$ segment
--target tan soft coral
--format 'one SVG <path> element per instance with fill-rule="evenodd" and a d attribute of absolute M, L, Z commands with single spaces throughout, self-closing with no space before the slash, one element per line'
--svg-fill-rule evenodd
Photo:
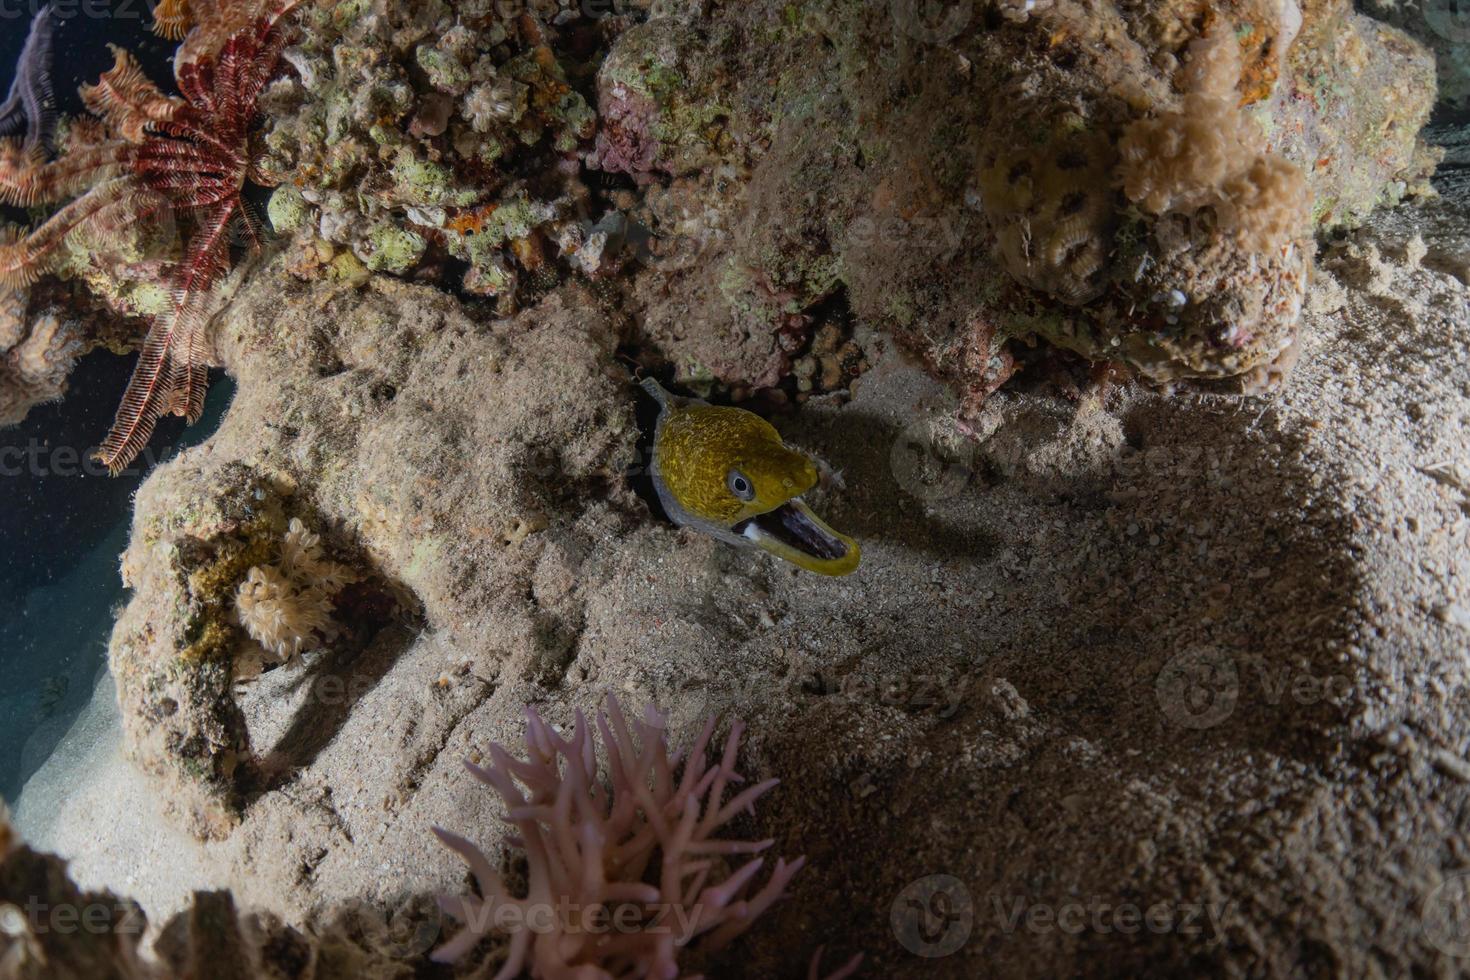
<path fill-rule="evenodd" d="M 1218 31 L 1191 44 L 1189 60 L 1179 74 L 1184 93 L 1179 109 L 1131 124 L 1120 142 L 1119 175 L 1127 198 L 1151 214 L 1196 214 L 1207 208 L 1213 209 L 1219 233 L 1234 237 L 1241 249 L 1262 254 L 1277 250 L 1305 231 L 1309 222 L 1311 201 L 1305 177 L 1297 166 L 1267 151 L 1264 131 L 1240 106 L 1237 88 L 1242 72 L 1241 50 L 1231 31 Z"/>
<path fill-rule="evenodd" d="M 339 630 L 332 618 L 333 597 L 357 577 L 349 568 L 324 557 L 319 536 L 309 531 L 298 517 L 292 519 L 281 546 L 279 559 L 273 564 L 252 567 L 237 591 L 235 603 L 236 620 L 267 655 L 281 663 L 331 640 Z M 247 658 L 236 674 L 246 678 L 259 672 L 259 658 Z"/>

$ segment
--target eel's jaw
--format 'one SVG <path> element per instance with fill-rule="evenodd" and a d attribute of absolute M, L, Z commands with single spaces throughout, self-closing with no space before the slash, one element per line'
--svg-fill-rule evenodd
<path fill-rule="evenodd" d="M 813 513 L 798 496 L 770 512 L 751 518 L 736 525 L 730 530 L 756 547 L 807 570 L 830 576 L 842 576 L 855 571 L 861 560 L 860 548 L 855 540 L 834 530 Z"/>

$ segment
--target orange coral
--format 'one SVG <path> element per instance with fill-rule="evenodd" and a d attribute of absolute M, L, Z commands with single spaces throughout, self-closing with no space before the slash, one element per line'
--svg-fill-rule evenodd
<path fill-rule="evenodd" d="M 463 211 L 448 220 L 445 227 L 449 230 L 465 235 L 474 235 L 482 231 L 485 223 L 498 208 L 498 203 L 491 203 Z"/>

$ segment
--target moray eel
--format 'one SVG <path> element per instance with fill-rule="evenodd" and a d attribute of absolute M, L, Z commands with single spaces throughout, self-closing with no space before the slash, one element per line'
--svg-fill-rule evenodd
<path fill-rule="evenodd" d="M 653 444 L 652 479 L 660 501 L 672 521 L 738 547 L 758 548 L 805 569 L 831 576 L 847 575 L 859 567 L 860 549 L 856 541 L 832 529 L 812 512 L 800 497 L 820 482 L 819 467 L 810 457 L 786 446 L 774 426 L 744 409 L 713 406 L 698 400 L 674 396 L 651 378 L 641 385 L 661 405 Z"/>

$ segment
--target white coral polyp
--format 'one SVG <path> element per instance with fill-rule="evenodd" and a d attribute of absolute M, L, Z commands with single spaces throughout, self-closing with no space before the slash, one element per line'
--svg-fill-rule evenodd
<path fill-rule="evenodd" d="M 280 558 L 276 564 L 252 567 L 237 591 L 235 607 L 237 621 L 260 646 L 280 661 L 288 660 L 306 651 L 314 649 L 337 634 L 337 627 L 331 616 L 332 606 L 331 597 L 356 578 L 351 570 L 324 557 L 318 535 L 309 531 L 299 519 L 293 518 L 282 541 Z"/>
<path fill-rule="evenodd" d="M 250 569 L 236 596 L 236 612 L 239 623 L 255 641 L 279 660 L 287 660 L 319 645 L 323 634 L 330 628 L 330 609 L 324 597 L 315 589 L 299 589 L 273 566 L 257 566 Z"/>
<path fill-rule="evenodd" d="M 484 853 L 464 838 L 435 827 L 435 835 L 469 863 L 482 897 L 441 898 L 441 907 L 466 927 L 433 955 L 436 962 L 458 961 L 489 933 L 509 934 L 508 956 L 495 978 L 506 980 L 528 970 L 531 977 L 558 980 L 616 977 L 676 978 L 680 951 L 697 942 L 705 950 L 717 949 L 742 933 L 780 897 L 805 860 L 777 860 L 763 886 L 753 885 L 765 861 L 755 856 L 732 870 L 729 860 L 765 851 L 773 842 L 717 840 L 718 830 L 777 784 L 772 778 L 723 799 L 727 789 L 744 781 L 734 768 L 743 724 L 733 723 L 718 763 L 711 767 L 705 757 L 716 727 L 712 716 L 687 754 L 669 754 L 663 723 L 654 709 L 630 727 L 616 699 L 609 696 L 607 712 L 596 719 L 606 757 L 606 783 L 598 778 L 598 750 L 591 728 L 580 711 L 569 741 L 527 708 L 526 761 L 515 759 L 500 745 L 492 745 L 488 770 L 466 763 L 472 773 L 502 796 L 526 854 L 529 884 L 525 896 L 512 896 Z"/>

